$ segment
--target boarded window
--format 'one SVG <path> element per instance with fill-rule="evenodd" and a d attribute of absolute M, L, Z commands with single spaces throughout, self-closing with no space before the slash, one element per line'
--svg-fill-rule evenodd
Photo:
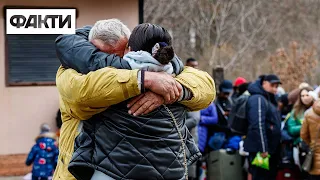
<path fill-rule="evenodd" d="M 54 41 L 58 35 L 6 35 L 7 49 L 7 80 L 9 85 L 17 85 L 46 84 L 54 84 L 57 70 L 60 64 L 59 60 L 57 58 L 56 54 Z"/>
<path fill-rule="evenodd" d="M 55 44 L 55 40 L 58 35 L 57 34 L 53 35 L 40 34 L 38 35 L 5 35 L 6 55 L 6 84 L 10 86 L 17 86 L 40 85 L 55 85 L 55 81 L 57 70 L 60 65 L 60 61 L 58 59 L 56 55 Z M 6 9 L 30 9 L 37 8 L 52 9 L 50 8 L 73 9 L 69 7 L 40 7 L 18 6 L 5 6 L 3 10 L 5 14 Z M 6 16 L 4 13 L 4 30 L 6 27 Z M 76 8 L 76 17 L 78 17 L 78 11 Z"/>

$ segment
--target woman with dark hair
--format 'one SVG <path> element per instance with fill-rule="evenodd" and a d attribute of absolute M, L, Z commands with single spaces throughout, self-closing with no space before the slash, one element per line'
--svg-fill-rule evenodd
<path fill-rule="evenodd" d="M 130 115 L 127 105 L 130 100 L 109 107 L 106 111 L 95 116 L 89 120 L 83 122 L 83 128 L 75 141 L 75 150 L 68 169 L 76 179 L 86 180 L 89 179 L 93 180 L 108 179 L 188 179 L 188 166 L 198 160 L 202 156 L 185 123 L 187 108 L 179 103 L 168 105 L 164 105 L 149 113 L 139 116 Z M 183 67 L 174 67 L 173 59 L 177 58 L 172 47 L 172 39 L 169 33 L 163 28 L 157 25 L 145 23 L 137 26 L 132 32 L 127 47 L 129 52 L 125 55 L 123 59 L 129 62 L 132 69 L 140 69 L 148 71 L 164 71 L 170 74 L 174 73 L 173 69 Z M 165 102 L 162 98 L 162 104 Z"/>
<path fill-rule="evenodd" d="M 172 46 L 172 39 L 170 35 L 167 30 L 162 27 L 158 25 L 148 23 L 144 23 L 139 25 L 134 28 L 128 42 L 128 45 L 132 51 L 146 51 L 150 53 L 154 53 L 152 48 L 158 43 L 162 43 L 162 47 L 159 52 L 155 55 L 156 59 L 160 58 L 163 63 L 165 64 L 169 63 L 172 59 L 174 55 L 174 52 Z"/>
<path fill-rule="evenodd" d="M 140 69 L 150 71 L 161 72 L 163 71 L 172 74 L 173 72 L 173 66 L 171 62 L 175 55 L 172 45 L 172 39 L 170 35 L 167 30 L 160 26 L 148 23 L 144 23 L 134 28 L 128 42 L 128 50 L 129 52 L 124 55 L 124 60 L 128 61 L 132 69 Z"/>

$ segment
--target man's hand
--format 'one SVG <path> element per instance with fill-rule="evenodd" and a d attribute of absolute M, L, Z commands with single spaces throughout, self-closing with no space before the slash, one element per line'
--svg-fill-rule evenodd
<path fill-rule="evenodd" d="M 268 157 L 269 153 L 268 155 L 268 152 L 263 152 L 262 154 L 261 152 L 261 157 L 264 158 Z"/>
<path fill-rule="evenodd" d="M 182 86 L 170 75 L 166 73 L 152 72 L 145 71 L 145 75 L 144 84 L 145 88 L 151 90 L 151 91 L 164 97 L 166 105 L 167 104 L 171 104 L 178 100 L 179 99 L 181 91 L 182 91 Z"/>
<path fill-rule="evenodd" d="M 161 96 L 153 92 L 149 91 L 136 97 L 131 100 L 128 105 L 128 109 L 129 107 L 130 109 L 128 113 L 133 115 L 136 116 L 143 114 L 147 114 L 149 113 L 160 106 L 164 103 L 164 98 Z"/>

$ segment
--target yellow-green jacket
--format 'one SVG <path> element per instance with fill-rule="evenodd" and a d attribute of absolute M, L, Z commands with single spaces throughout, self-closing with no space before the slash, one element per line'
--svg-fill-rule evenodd
<path fill-rule="evenodd" d="M 72 69 L 65 69 L 61 66 L 58 70 L 56 80 L 57 87 L 60 95 L 60 109 L 61 111 L 63 124 L 61 129 L 61 133 L 59 141 L 59 150 L 60 152 L 57 167 L 54 176 L 54 180 L 72 180 L 76 179 L 68 172 L 68 166 L 74 150 L 74 140 L 78 133 L 78 128 L 80 120 L 85 120 L 105 110 L 110 106 L 121 102 L 140 94 L 138 86 L 137 76 L 138 70 L 126 70 L 110 68 L 108 67 L 93 71 L 85 75 L 78 73 Z M 175 79 L 185 87 L 192 92 L 193 96 L 191 100 L 185 101 L 179 102 L 184 105 L 191 111 L 196 111 L 206 108 L 215 98 L 215 87 L 213 79 L 205 72 L 188 67 L 185 67 L 182 73 L 178 75 Z"/>

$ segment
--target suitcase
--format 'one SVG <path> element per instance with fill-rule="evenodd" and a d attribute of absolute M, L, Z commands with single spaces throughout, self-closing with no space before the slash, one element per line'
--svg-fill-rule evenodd
<path fill-rule="evenodd" d="M 301 180 L 300 174 L 300 170 L 299 169 L 295 169 L 285 168 L 279 170 L 277 175 L 276 180 Z"/>
<path fill-rule="evenodd" d="M 228 151 L 224 149 L 220 149 L 220 150 L 210 152 L 208 162 L 208 174 L 207 178 L 210 180 L 235 180 L 235 179 L 239 180 L 243 180 L 244 174 L 242 166 L 242 158 L 239 154 L 238 151 Z"/>
<path fill-rule="evenodd" d="M 302 180 L 301 175 L 299 167 L 292 162 L 293 163 L 281 163 L 279 166 L 278 172 L 277 175 L 276 180 Z"/>

